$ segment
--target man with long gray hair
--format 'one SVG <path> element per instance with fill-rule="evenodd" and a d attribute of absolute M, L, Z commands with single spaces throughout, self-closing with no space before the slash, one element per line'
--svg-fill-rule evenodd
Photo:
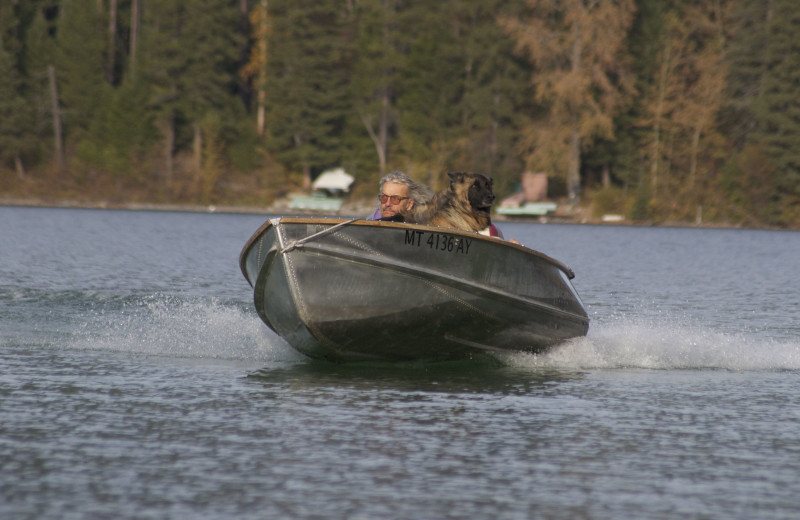
<path fill-rule="evenodd" d="M 406 173 L 398 171 L 393 171 L 382 178 L 379 183 L 380 190 L 378 196 L 379 206 L 368 220 L 388 220 L 403 221 L 401 212 L 408 211 L 416 204 L 426 204 L 433 196 L 432 190 L 426 186 L 415 181 Z"/>

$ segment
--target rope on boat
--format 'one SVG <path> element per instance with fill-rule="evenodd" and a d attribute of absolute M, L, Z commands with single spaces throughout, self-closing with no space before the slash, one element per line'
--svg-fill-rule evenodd
<path fill-rule="evenodd" d="M 362 219 L 358 217 L 340 223 L 330 227 L 321 231 L 298 240 L 295 240 L 280 251 L 281 254 L 289 252 L 299 247 L 302 247 L 305 243 L 317 238 L 328 234 L 339 228 L 347 225 Z"/>

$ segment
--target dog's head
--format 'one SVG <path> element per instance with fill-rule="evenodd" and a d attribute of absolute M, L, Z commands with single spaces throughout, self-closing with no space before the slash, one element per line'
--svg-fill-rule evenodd
<path fill-rule="evenodd" d="M 470 207 L 476 210 L 489 211 L 495 199 L 493 191 L 493 179 L 480 174 L 457 172 L 447 172 L 450 179 L 450 189 L 456 196 L 462 200 L 468 201 Z"/>

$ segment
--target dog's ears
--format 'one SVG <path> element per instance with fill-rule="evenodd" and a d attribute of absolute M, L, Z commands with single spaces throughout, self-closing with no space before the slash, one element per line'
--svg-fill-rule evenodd
<path fill-rule="evenodd" d="M 447 173 L 449 180 L 449 185 L 450 189 L 453 189 L 454 185 L 457 181 L 459 173 L 455 172 L 447 172 Z"/>
<path fill-rule="evenodd" d="M 456 183 L 463 179 L 463 178 L 465 174 L 464 172 L 447 172 L 447 174 L 449 178 L 449 182 L 451 186 L 455 183 Z"/>
<path fill-rule="evenodd" d="M 463 180 L 464 176 L 469 175 L 465 172 L 446 172 L 449 178 L 449 182 L 451 186 L 455 183 L 459 182 L 459 181 Z M 488 181 L 488 186 L 493 189 L 493 178 L 480 174 L 476 174 L 480 177 L 482 177 Z"/>

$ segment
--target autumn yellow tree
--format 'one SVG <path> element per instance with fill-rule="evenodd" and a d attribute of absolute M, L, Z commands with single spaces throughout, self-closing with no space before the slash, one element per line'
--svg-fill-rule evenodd
<path fill-rule="evenodd" d="M 254 6 L 249 16 L 252 29 L 251 36 L 253 40 L 248 61 L 241 70 L 241 74 L 244 79 L 252 81 L 256 93 L 257 103 L 257 134 L 263 137 L 265 130 L 266 82 L 267 74 L 268 42 L 271 32 L 271 25 L 269 17 L 267 0 L 260 0 Z"/>
<path fill-rule="evenodd" d="M 633 89 L 625 55 L 624 42 L 635 11 L 634 0 L 525 0 L 530 13 L 524 18 L 501 18 L 500 23 L 517 42 L 517 49 L 529 59 L 534 69 L 532 84 L 536 101 L 543 109 L 543 116 L 534 116 L 521 141 L 528 168 L 534 171 L 565 172 L 570 200 L 577 201 L 580 188 L 580 158 L 582 150 L 596 138 L 614 139 L 613 119 L 629 99 Z"/>

